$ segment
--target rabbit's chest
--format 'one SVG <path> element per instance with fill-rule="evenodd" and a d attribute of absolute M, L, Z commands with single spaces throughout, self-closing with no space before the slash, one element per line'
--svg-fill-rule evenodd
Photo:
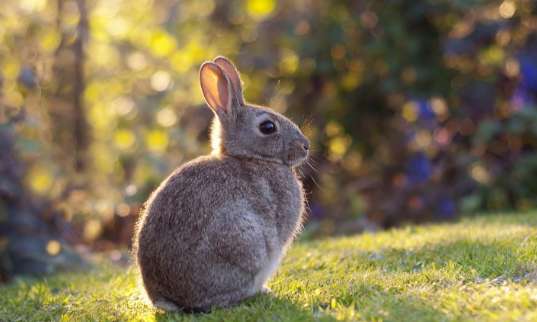
<path fill-rule="evenodd" d="M 293 176 L 289 176 L 281 177 L 275 176 L 271 178 L 262 178 L 257 181 L 257 190 L 259 195 L 263 201 L 263 206 L 260 210 L 267 214 L 275 226 L 281 243 L 285 244 L 295 232 L 300 223 L 300 219 L 303 211 L 303 195 L 302 188 L 299 181 Z"/>

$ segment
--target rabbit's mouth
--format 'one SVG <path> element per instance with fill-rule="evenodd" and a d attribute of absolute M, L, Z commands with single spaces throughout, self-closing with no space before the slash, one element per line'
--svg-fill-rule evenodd
<path fill-rule="evenodd" d="M 305 138 L 301 138 L 295 140 L 291 142 L 287 155 L 287 164 L 292 167 L 298 166 L 305 162 L 308 157 L 309 147 L 309 141 Z"/>
<path fill-rule="evenodd" d="M 306 155 L 305 157 L 304 157 L 297 159 L 290 160 L 288 163 L 288 165 L 292 167 L 296 167 L 301 165 L 306 161 L 307 157 Z"/>
<path fill-rule="evenodd" d="M 286 162 L 289 166 L 294 167 L 298 166 L 302 164 L 307 160 L 308 156 L 308 152 L 309 151 L 302 149 L 295 148 L 290 150 L 287 156 L 287 162 Z"/>

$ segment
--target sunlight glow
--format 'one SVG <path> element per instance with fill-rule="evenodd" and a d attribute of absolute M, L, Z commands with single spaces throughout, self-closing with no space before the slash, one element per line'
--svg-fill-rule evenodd
<path fill-rule="evenodd" d="M 60 253 L 61 249 L 62 248 L 60 243 L 56 240 L 51 240 L 47 243 L 46 248 L 46 250 L 49 255 L 54 256 L 58 255 Z"/>
<path fill-rule="evenodd" d="M 134 106 L 134 102 L 130 98 L 124 97 L 120 97 L 115 100 L 114 100 L 112 104 L 115 111 L 117 115 L 124 116 L 128 114 L 133 110 Z"/>
<path fill-rule="evenodd" d="M 136 70 L 140 70 L 146 67 L 147 63 L 144 55 L 140 52 L 134 52 L 127 57 L 127 64 L 131 69 Z"/>
<path fill-rule="evenodd" d="M 177 120 L 177 117 L 174 111 L 169 107 L 166 107 L 162 109 L 157 113 L 156 118 L 158 124 L 164 127 L 170 127 L 176 124 Z"/>
<path fill-rule="evenodd" d="M 448 115 L 448 109 L 446 101 L 443 98 L 439 97 L 433 97 L 430 102 L 431 106 L 432 109 L 437 116 L 439 120 L 444 120 Z"/>
<path fill-rule="evenodd" d="M 83 236 L 86 241 L 90 241 L 94 240 L 101 234 L 102 230 L 102 226 L 100 221 L 96 219 L 90 219 L 86 224 L 84 227 Z"/>
<path fill-rule="evenodd" d="M 26 11 L 31 12 L 35 12 L 43 10 L 46 6 L 47 1 L 45 0 L 21 0 L 19 3 L 20 8 Z"/>
<path fill-rule="evenodd" d="M 116 211 L 119 216 L 122 217 L 127 217 L 130 213 L 130 208 L 128 204 L 124 203 L 120 203 L 117 207 Z"/>
<path fill-rule="evenodd" d="M 161 70 L 154 73 L 150 80 L 151 84 L 151 87 L 156 91 L 157 91 L 161 92 L 166 90 L 169 86 L 171 82 L 171 77 L 169 73 Z"/>
<path fill-rule="evenodd" d="M 514 2 L 509 0 L 506 0 L 500 5 L 498 11 L 499 9 L 500 16 L 505 19 L 511 18 L 515 13 L 516 11 L 516 6 Z"/>
<path fill-rule="evenodd" d="M 415 139 L 415 143 L 418 149 L 427 149 L 430 145 L 432 141 L 431 135 L 430 135 L 429 131 L 425 130 L 421 130 L 416 134 Z"/>
<path fill-rule="evenodd" d="M 486 183 L 490 182 L 490 175 L 488 171 L 482 165 L 478 164 L 474 164 L 471 168 L 470 173 L 473 179 L 482 184 L 486 184 Z"/>
<path fill-rule="evenodd" d="M 519 63 L 515 60 L 511 58 L 507 60 L 505 64 L 505 72 L 507 76 L 511 77 L 515 77 L 519 75 L 520 69 Z"/>

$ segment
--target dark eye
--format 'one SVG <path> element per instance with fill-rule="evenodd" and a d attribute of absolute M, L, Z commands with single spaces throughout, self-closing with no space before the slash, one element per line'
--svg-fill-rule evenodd
<path fill-rule="evenodd" d="M 268 135 L 273 133 L 276 132 L 276 127 L 275 123 L 269 120 L 267 120 L 260 123 L 259 128 L 259 129 L 263 134 Z"/>

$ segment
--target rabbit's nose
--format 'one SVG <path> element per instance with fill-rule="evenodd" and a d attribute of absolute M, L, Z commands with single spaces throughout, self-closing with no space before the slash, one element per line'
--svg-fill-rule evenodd
<path fill-rule="evenodd" d="M 298 140 L 297 141 L 297 145 L 303 149 L 306 153 L 309 150 L 310 146 L 309 140 L 306 139 L 306 138 L 302 138 Z"/>
<path fill-rule="evenodd" d="M 297 149 L 304 153 L 308 153 L 310 146 L 309 140 L 308 140 L 305 138 L 297 138 L 291 143 L 294 149 Z"/>

